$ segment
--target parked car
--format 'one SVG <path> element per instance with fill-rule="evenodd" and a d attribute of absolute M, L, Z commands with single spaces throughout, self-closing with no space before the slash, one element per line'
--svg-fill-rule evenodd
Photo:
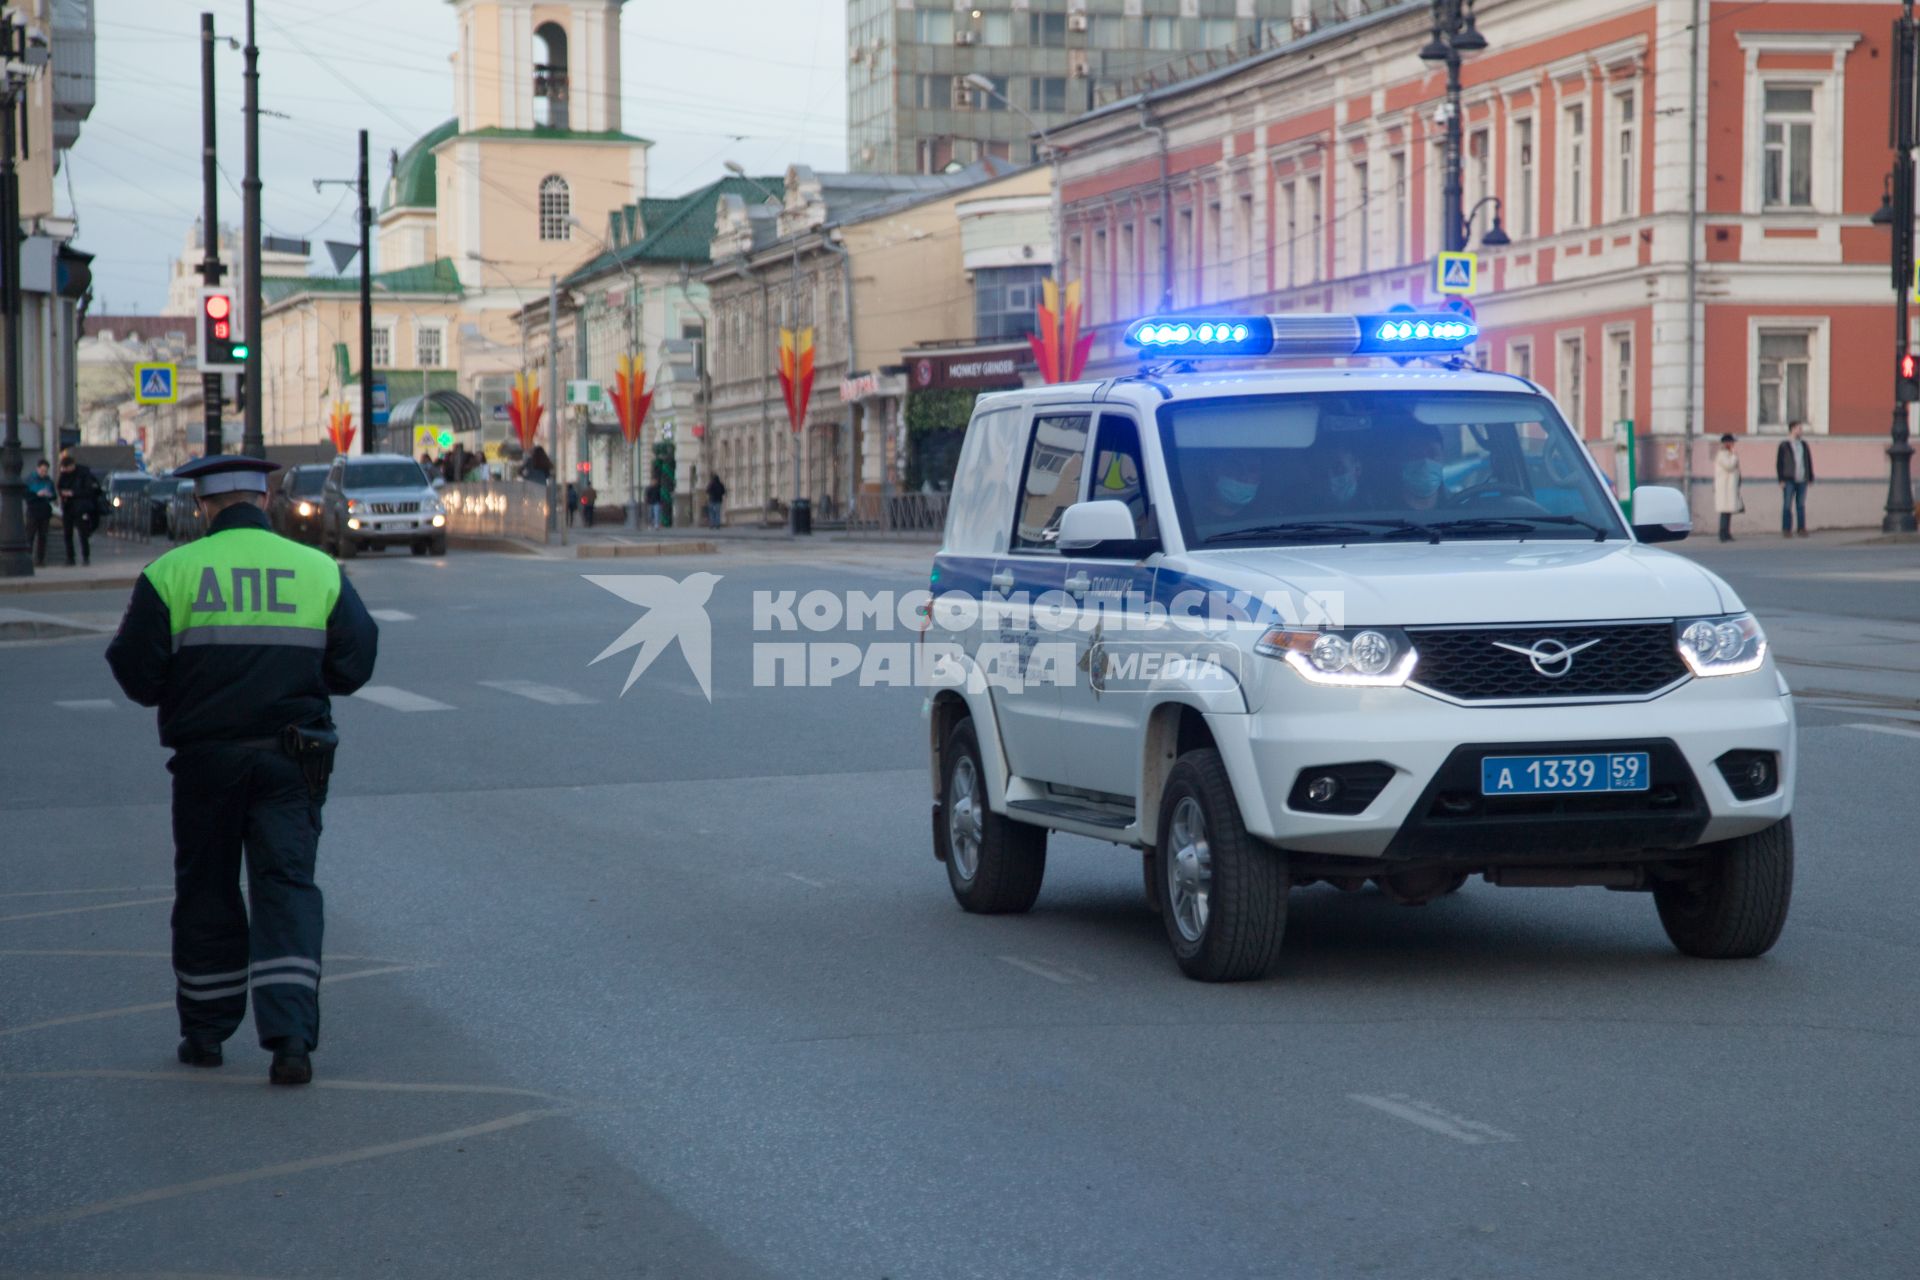
<path fill-rule="evenodd" d="M 148 478 L 143 494 L 148 514 L 148 532 L 151 536 L 169 533 L 171 498 L 179 483 L 169 475 Z"/>
<path fill-rule="evenodd" d="M 172 542 L 192 541 L 206 532 L 194 491 L 194 481 L 173 479 L 167 501 L 167 532 Z"/>
<path fill-rule="evenodd" d="M 325 463 L 288 467 L 275 478 L 269 502 L 269 514 L 274 530 L 286 537 L 315 546 L 320 540 L 321 495 L 330 469 Z"/>
<path fill-rule="evenodd" d="M 445 554 L 447 543 L 445 507 L 422 467 L 412 458 L 397 453 L 336 458 L 328 472 L 320 499 L 320 545 L 340 558 L 350 558 L 362 550 L 402 544 L 410 545 L 415 555 Z"/>

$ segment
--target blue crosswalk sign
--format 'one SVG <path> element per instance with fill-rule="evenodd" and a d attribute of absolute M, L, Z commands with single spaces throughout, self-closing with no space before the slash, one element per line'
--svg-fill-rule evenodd
<path fill-rule="evenodd" d="M 171 363 L 142 363 L 135 365 L 135 401 L 141 404 L 171 404 L 177 401 L 177 366 Z"/>
<path fill-rule="evenodd" d="M 1436 262 L 1435 292 L 1445 295 L 1464 295 L 1474 293 L 1477 281 L 1477 256 L 1470 252 L 1441 252 Z"/>

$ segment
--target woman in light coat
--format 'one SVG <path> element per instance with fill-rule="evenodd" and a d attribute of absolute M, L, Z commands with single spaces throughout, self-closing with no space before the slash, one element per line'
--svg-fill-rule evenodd
<path fill-rule="evenodd" d="M 1719 540 L 1724 543 L 1734 540 L 1730 531 L 1732 515 L 1745 511 L 1741 490 L 1742 481 L 1738 457 L 1734 449 L 1735 437 L 1725 433 L 1721 438 L 1721 448 L 1715 458 L 1714 493 L 1716 511 L 1719 515 Z"/>

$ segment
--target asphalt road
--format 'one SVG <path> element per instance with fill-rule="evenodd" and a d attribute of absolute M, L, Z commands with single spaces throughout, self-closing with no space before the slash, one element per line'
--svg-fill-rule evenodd
<path fill-rule="evenodd" d="M 259 1277 L 1168 1277 L 1911 1277 L 1920 1251 L 1914 832 L 1920 698 L 1920 555 L 1910 548 L 1699 548 L 1775 625 L 1778 649 L 1835 686 L 1803 698 L 1796 905 L 1781 945 L 1759 962 L 1698 963 L 1671 951 L 1643 895 L 1469 887 L 1419 910 L 1320 887 L 1295 892 L 1283 977 L 1216 989 L 1181 979 L 1141 895 L 1137 860 L 1106 845 L 1056 836 L 1046 889 L 1029 917 L 963 916 L 930 853 L 922 696 L 910 689 L 752 687 L 752 590 L 923 585 L 925 553 L 820 545 L 811 561 L 776 547 L 586 568 L 593 572 L 715 573 L 713 702 L 671 651 L 620 698 L 631 655 L 588 665 L 639 613 L 565 562 L 501 556 L 363 559 L 351 572 L 384 623 L 378 692 L 338 706 L 345 744 L 320 853 L 328 913 L 325 1025 L 313 1089 L 271 1090 L 247 1028 L 218 1072 L 178 1067 L 166 948 L 170 858 L 164 752 L 109 679 L 100 636 L 0 645 L 0 831 L 0 1275 Z M 111 621 L 117 595 L 36 595 L 30 608 L 83 623 Z"/>

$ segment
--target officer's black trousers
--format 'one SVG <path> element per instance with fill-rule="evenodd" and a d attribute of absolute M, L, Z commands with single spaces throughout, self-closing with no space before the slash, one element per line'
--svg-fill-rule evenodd
<path fill-rule="evenodd" d="M 319 1026 L 318 992 L 323 922 L 322 895 L 313 878 L 324 795 L 312 795 L 299 765 L 279 750 L 221 744 L 184 747 L 172 758 L 176 896 L 172 916 L 173 955 L 182 1034 L 207 1044 L 225 1041 L 244 1020 L 249 989 L 253 995 L 255 1025 L 263 1048 L 284 1037 L 317 1046 Z M 252 922 L 238 883 L 244 850 Z"/>

